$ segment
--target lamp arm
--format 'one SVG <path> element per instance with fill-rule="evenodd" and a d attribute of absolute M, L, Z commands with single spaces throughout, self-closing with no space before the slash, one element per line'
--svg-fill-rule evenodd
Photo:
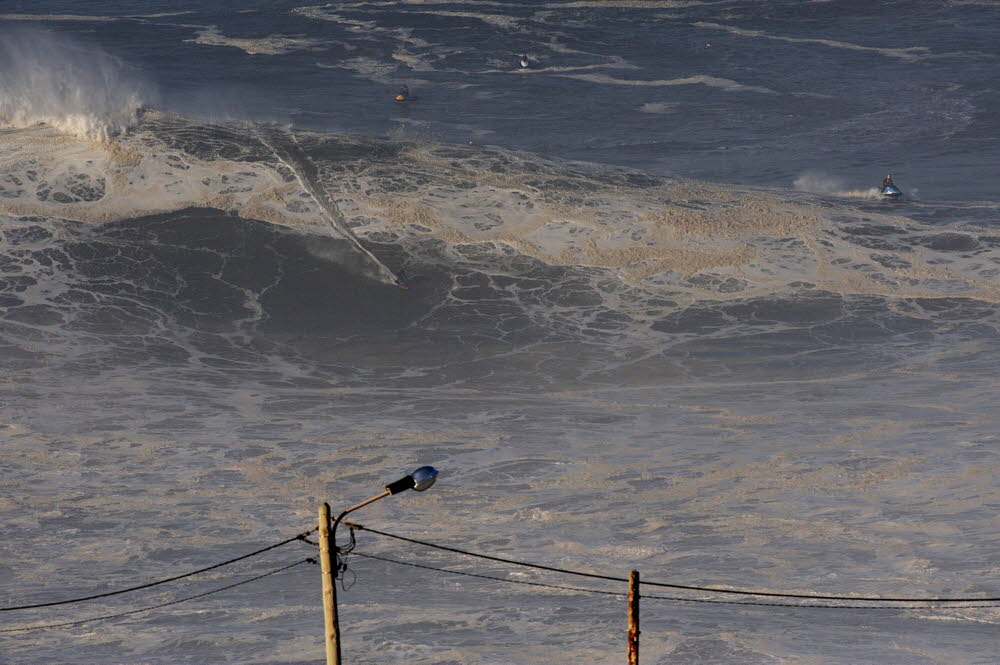
<path fill-rule="evenodd" d="M 339 553 L 339 549 L 336 544 L 336 531 L 339 524 L 346 515 L 360 508 L 376 501 L 389 495 L 391 490 L 387 489 L 385 491 L 343 511 L 338 516 L 334 522 L 330 531 L 331 547 L 331 551 Z"/>

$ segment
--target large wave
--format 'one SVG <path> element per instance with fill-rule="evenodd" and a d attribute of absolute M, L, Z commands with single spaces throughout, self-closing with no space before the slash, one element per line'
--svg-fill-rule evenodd
<path fill-rule="evenodd" d="M 171 114 L 149 111 L 132 131 L 109 144 L 67 140 L 54 143 L 45 128 L 8 132 L 0 144 L 0 214 L 98 223 L 200 207 L 350 241 L 371 264 L 370 278 L 392 282 L 384 260 L 367 250 L 373 242 L 400 247 L 414 260 L 436 261 L 423 248 L 449 246 L 457 259 L 469 249 L 502 257 L 508 250 L 549 266 L 575 266 L 613 276 L 630 287 L 668 294 L 677 302 L 727 301 L 813 287 L 847 295 L 899 298 L 971 298 L 1000 301 L 992 270 L 996 251 L 993 236 L 974 226 L 946 224 L 940 214 L 961 219 L 972 211 L 933 211 L 848 197 L 835 202 L 798 192 L 745 188 L 650 176 L 639 171 L 557 160 L 485 146 L 462 146 L 295 131 L 273 126 L 199 124 Z M 931 224 L 916 221 L 918 214 L 931 215 Z"/>
<path fill-rule="evenodd" d="M 628 169 L 559 160 L 497 148 L 297 131 L 272 125 L 209 125 L 151 110 L 125 135 L 105 144 L 56 136 L 45 127 L 0 132 L 0 241 L 10 244 L 0 285 L 0 330 L 14 346 L 1 349 L 0 369 L 31 368 L 53 357 L 86 358 L 85 369 L 141 363 L 230 365 L 234 357 L 256 372 L 279 358 L 327 379 L 357 372 L 400 386 L 458 383 L 557 387 L 657 384 L 665 378 L 799 379 L 950 353 L 969 340 L 995 340 L 999 241 L 987 227 L 961 222 L 974 208 L 943 209 L 661 178 Z M 389 270 L 404 266 L 412 277 L 412 290 L 395 289 Z M 212 381 L 242 381 L 228 370 Z M 251 359 L 244 349 L 264 349 Z"/>
<path fill-rule="evenodd" d="M 82 138 L 105 140 L 136 124 L 140 109 L 155 96 L 155 90 L 121 61 L 95 46 L 84 43 L 68 35 L 38 29 L 0 28 L 0 62 L 4 63 L 0 71 L 0 126 L 23 128 L 43 122 L 63 132 Z"/>

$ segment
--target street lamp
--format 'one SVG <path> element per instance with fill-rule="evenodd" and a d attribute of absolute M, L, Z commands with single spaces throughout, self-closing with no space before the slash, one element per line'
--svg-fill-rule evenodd
<path fill-rule="evenodd" d="M 387 485 L 383 492 L 343 511 L 330 526 L 330 507 L 326 502 L 320 507 L 319 518 L 320 561 L 323 581 L 323 588 L 327 665 L 341 665 L 341 656 L 335 578 L 331 563 L 331 554 L 337 558 L 340 551 L 336 543 L 336 530 L 342 520 L 347 514 L 387 496 L 396 494 L 408 490 L 423 491 L 431 487 L 436 480 L 439 471 L 431 466 L 422 466 L 406 476 Z"/>

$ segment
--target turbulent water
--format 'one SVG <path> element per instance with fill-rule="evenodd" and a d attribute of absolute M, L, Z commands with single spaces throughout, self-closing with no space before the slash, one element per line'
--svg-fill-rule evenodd
<path fill-rule="evenodd" d="M 357 521 L 386 531 L 504 557 L 619 577 L 636 568 L 649 581 L 825 595 L 999 597 L 997 506 L 1000 350 L 1000 194 L 997 190 L 1000 10 L 995 2 L 473 2 L 241 3 L 239 12 L 197 2 L 5 1 L 0 14 L 0 606 L 44 603 L 169 577 L 251 551 L 311 528 L 323 500 L 339 509 L 361 501 L 416 466 L 431 464 L 442 470 L 434 489 L 383 500 L 356 513 Z M 352 555 L 340 600 L 345 662 L 447 664 L 615 663 L 625 660 L 625 598 L 451 575 Z M 997 609 L 825 609 L 696 603 L 689 600 L 761 601 L 644 587 L 643 594 L 688 598 L 642 600 L 642 663 L 683 664 L 940 664 L 996 662 Z M 202 599 L 104 621 L 0 636 L 0 664 L 316 663 L 324 658 L 319 570 L 302 566 Z M 299 561 L 313 549 L 295 543 L 193 579 L 85 603 L 0 614 L 0 630 L 75 621 L 167 603 Z M 625 592 L 624 584 L 580 579 L 446 554 L 360 532 L 356 552 L 503 579 Z M 882 201 L 875 187 L 889 170 L 906 196 Z M 391 101 L 403 82 L 416 96 L 404 105 Z M 394 271 L 406 266 L 410 289 L 393 286 Z"/>

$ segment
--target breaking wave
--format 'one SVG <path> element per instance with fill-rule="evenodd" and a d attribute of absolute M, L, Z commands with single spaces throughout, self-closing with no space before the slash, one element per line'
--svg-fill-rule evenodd
<path fill-rule="evenodd" d="M 23 128 L 44 123 L 64 133 L 87 139 L 105 140 L 126 130 L 137 122 L 141 108 L 155 96 L 150 86 L 129 70 L 125 63 L 95 46 L 83 43 L 67 35 L 38 29 L 8 28 L 0 30 L 0 61 L 5 62 L 0 72 L 0 126 Z"/>
<path fill-rule="evenodd" d="M 654 176 L 628 169 L 557 160 L 495 148 L 295 131 L 271 125 L 207 125 L 150 109 L 133 129 L 113 142 L 53 141 L 43 127 L 6 134 L 10 157 L 0 161 L 0 214 L 101 223 L 193 208 L 207 208 L 316 235 L 343 239 L 355 246 L 369 278 L 392 283 L 396 258 L 384 259 L 371 248 L 379 244 L 415 263 L 483 261 L 508 263 L 514 255 L 557 269 L 575 268 L 614 278 L 626 287 L 667 295 L 676 303 L 763 297 L 804 289 L 819 289 L 847 295 L 899 298 L 964 297 L 1000 302 L 992 270 L 998 242 L 989 232 L 959 224 L 945 225 L 936 212 L 931 225 L 915 218 L 932 212 L 921 207 L 889 207 L 829 176 L 808 173 L 795 181 L 796 189 L 852 199 L 834 203 L 798 192 L 745 188 Z M 645 305 L 613 307 L 644 319 Z M 17 155 L 33 154 L 29 163 Z"/>
<path fill-rule="evenodd" d="M 953 222 L 975 211 L 852 199 L 837 201 L 791 190 L 765 190 L 654 176 L 626 168 L 561 160 L 499 148 L 300 131 L 272 125 L 207 124 L 149 109 L 127 133 L 106 142 L 53 137 L 52 129 L 37 127 L 0 133 L 0 237 L 11 246 L 0 282 L 0 329 L 11 343 L 0 347 L 0 369 L 40 367 L 47 357 L 87 358 L 66 371 L 123 364 L 213 358 L 223 368 L 237 358 L 258 372 L 278 358 L 326 381 L 359 380 L 358 358 L 365 358 L 364 379 L 397 386 L 463 384 L 567 390 L 602 385 L 657 385 L 669 376 L 677 380 L 799 380 L 807 356 L 809 380 L 879 365 L 920 361 L 973 340 L 996 339 L 1000 241 L 990 227 Z M 393 271 L 405 266 L 411 289 L 395 289 Z M 230 385 L 235 376 L 211 368 L 212 380 Z M 191 368 L 200 382 L 208 369 Z M 247 357 L 247 343 L 261 354 Z"/>

